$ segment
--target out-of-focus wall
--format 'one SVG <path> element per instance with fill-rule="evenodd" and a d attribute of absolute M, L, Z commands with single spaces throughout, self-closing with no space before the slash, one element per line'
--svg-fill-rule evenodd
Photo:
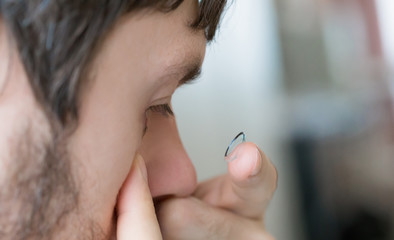
<path fill-rule="evenodd" d="M 242 130 L 246 133 L 247 141 L 252 141 L 258 144 L 272 160 L 277 167 L 279 174 L 279 184 L 277 192 L 268 210 L 266 224 L 269 231 L 279 240 L 293 239 L 291 240 L 303 239 L 302 226 L 299 216 L 298 192 L 292 164 L 282 145 L 283 140 L 288 133 L 286 123 L 283 112 L 284 106 L 281 77 L 281 65 L 279 43 L 276 24 L 276 17 L 273 2 L 268 0 L 251 0 L 247 1 L 233 1 L 223 20 L 218 37 L 208 48 L 203 69 L 203 75 L 198 83 L 178 90 L 173 99 L 173 106 L 176 114 L 181 137 L 188 152 L 196 166 L 199 180 L 203 180 L 226 172 L 226 164 L 223 158 L 225 149 L 234 136 Z"/>
<path fill-rule="evenodd" d="M 393 10 L 389 10 L 391 1 L 380 1 L 380 8 L 376 1 L 344 0 L 275 0 L 282 56 L 284 96 L 288 116 L 286 120 L 290 131 L 288 142 L 290 159 L 295 162 L 301 199 L 302 218 L 304 222 L 306 239 L 333 240 L 369 240 L 373 239 L 388 240 L 394 239 L 394 215 L 393 200 L 394 178 L 392 173 L 394 164 L 394 133 L 393 102 L 389 90 L 393 85 L 393 73 L 390 67 L 390 37 L 392 33 L 387 25 L 392 26 L 391 17 Z"/>
<path fill-rule="evenodd" d="M 380 0 L 376 0 L 377 7 L 378 11 L 380 26 L 382 34 L 382 40 L 386 58 L 387 58 L 389 63 L 393 68 L 394 64 L 394 15 L 392 11 L 394 10 L 394 1 Z"/>
<path fill-rule="evenodd" d="M 283 239 L 334 240 L 371 239 L 394 240 L 394 174 L 394 55 L 393 2 L 388 0 L 299 0 L 295 1 L 281 0 L 235 0 L 227 13 L 217 40 L 208 48 L 203 75 L 199 83 L 183 88 L 175 94 L 173 105 L 177 115 L 181 136 L 198 170 L 198 178 L 202 180 L 227 171 L 223 157 L 225 149 L 234 136 L 241 131 L 245 131 L 249 141 L 256 142 L 271 158 L 280 173 L 278 189 L 266 216 L 267 229 L 279 240 Z"/>

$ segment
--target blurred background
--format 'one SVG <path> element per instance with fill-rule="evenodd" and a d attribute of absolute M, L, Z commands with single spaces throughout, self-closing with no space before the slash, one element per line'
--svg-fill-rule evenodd
<path fill-rule="evenodd" d="M 394 0 L 235 0 L 224 17 L 218 37 L 208 48 L 202 76 L 198 83 L 178 90 L 174 97 L 173 102 L 182 139 L 197 169 L 199 181 L 226 172 L 226 164 L 223 158 L 225 149 L 234 136 L 241 131 L 245 131 L 248 141 L 256 142 L 273 161 L 279 172 L 278 190 L 269 207 L 266 217 L 267 229 L 279 240 L 337 240 L 368 239 L 379 240 L 394 239 L 394 41 Z"/>

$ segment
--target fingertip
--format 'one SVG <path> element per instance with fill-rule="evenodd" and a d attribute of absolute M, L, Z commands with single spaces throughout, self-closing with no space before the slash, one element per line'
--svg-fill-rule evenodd
<path fill-rule="evenodd" d="M 255 159 L 253 169 L 250 175 L 250 177 L 256 176 L 261 170 L 262 162 L 262 157 L 260 152 L 258 148 L 255 148 Z"/>
<path fill-rule="evenodd" d="M 149 194 L 149 190 L 147 178 L 147 171 L 143 157 L 139 154 L 136 154 L 133 160 L 131 168 L 130 167 L 129 173 L 124 182 L 119 192 L 118 199 L 117 207 L 118 213 L 122 212 L 127 210 L 130 205 L 126 203 L 135 201 L 135 196 L 141 195 L 141 193 L 145 193 L 143 195 Z"/>
<path fill-rule="evenodd" d="M 146 165 L 144 160 L 142 156 L 138 153 L 137 153 L 135 158 L 134 161 L 136 161 L 136 165 L 140 171 L 144 180 L 147 182 L 148 182 L 147 171 Z"/>
<path fill-rule="evenodd" d="M 261 171 L 262 163 L 262 157 L 260 151 L 257 146 L 257 145 L 251 142 L 241 143 L 233 152 L 237 155 L 232 157 L 235 159 L 228 164 L 230 175 L 237 181 L 243 181 L 256 175 Z"/>
<path fill-rule="evenodd" d="M 130 172 L 123 185 L 118 197 L 117 208 L 117 239 L 121 240 L 126 239 L 132 239 L 151 240 L 162 239 L 159 226 L 158 224 L 154 206 L 147 180 L 146 168 L 142 156 L 137 154 L 134 158 Z"/>

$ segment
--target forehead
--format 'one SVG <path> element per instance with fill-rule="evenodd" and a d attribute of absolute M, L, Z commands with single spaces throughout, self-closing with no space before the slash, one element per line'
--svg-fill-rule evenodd
<path fill-rule="evenodd" d="M 180 68 L 188 63 L 193 64 L 203 59 L 205 53 L 206 39 L 203 30 L 197 31 L 190 26 L 197 17 L 198 9 L 197 1 L 185 1 L 174 11 L 166 13 L 144 10 L 132 13 L 123 17 L 116 26 L 114 32 L 107 43 L 112 44 L 114 54 L 119 53 L 119 56 L 124 56 L 124 62 L 129 64 L 152 75 L 156 75 L 161 73 L 166 70 L 175 70 L 177 65 Z"/>

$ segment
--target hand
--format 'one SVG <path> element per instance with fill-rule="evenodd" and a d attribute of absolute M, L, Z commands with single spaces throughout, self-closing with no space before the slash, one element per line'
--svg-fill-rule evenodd
<path fill-rule="evenodd" d="M 117 210 L 117 239 L 122 240 L 129 240 L 133 239 L 144 240 L 158 240 L 162 238 L 159 225 L 156 218 L 154 205 L 147 181 L 147 170 L 142 156 L 137 154 L 133 161 L 133 164 L 118 197 Z"/>
<path fill-rule="evenodd" d="M 243 143 L 234 150 L 230 157 L 238 156 L 236 159 L 229 163 L 228 170 L 228 174 L 207 181 L 200 184 L 192 197 L 186 198 L 175 198 L 169 199 L 161 203 L 157 211 L 157 216 L 159 220 L 163 238 L 172 240 L 179 239 L 195 240 L 208 239 L 237 239 L 274 239 L 264 230 L 264 215 L 266 208 L 276 189 L 277 183 L 277 173 L 275 168 L 262 151 L 258 149 L 256 145 L 252 143 Z"/>
<path fill-rule="evenodd" d="M 277 176 L 275 168 L 264 154 L 253 143 L 243 143 L 233 152 L 238 158 L 229 163 L 229 174 L 201 183 L 192 198 L 173 198 L 165 201 L 160 204 L 157 217 L 162 225 L 159 227 L 146 178 L 146 169 L 142 157 L 137 154 L 132 167 L 119 196 L 117 208 L 118 212 L 117 237 L 120 240 L 138 239 L 143 240 L 174 239 L 273 239 L 264 229 L 263 214 L 276 188 Z"/>

